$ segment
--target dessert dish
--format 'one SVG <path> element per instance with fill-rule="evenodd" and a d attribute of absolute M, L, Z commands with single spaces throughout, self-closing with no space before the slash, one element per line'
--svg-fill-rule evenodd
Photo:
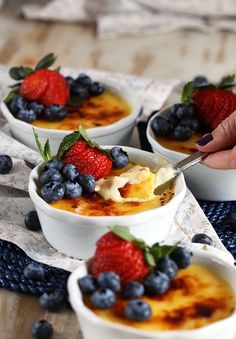
<path fill-rule="evenodd" d="M 4 115 L 9 122 L 12 131 L 15 137 L 29 146 L 35 148 L 35 144 L 30 137 L 31 133 L 31 129 L 29 125 L 35 126 L 37 132 L 45 143 L 47 138 L 51 138 L 53 151 L 57 148 L 59 144 L 58 140 L 63 138 L 69 132 L 77 129 L 79 124 L 83 124 L 86 129 L 88 129 L 91 136 L 102 140 L 98 140 L 101 144 L 104 137 L 108 137 L 105 142 L 110 143 L 109 135 L 114 132 L 118 142 L 126 142 L 130 132 L 134 126 L 135 120 L 139 112 L 137 99 L 134 93 L 126 86 L 115 83 L 103 81 L 97 78 L 93 79 L 87 74 L 83 73 L 79 73 L 77 77 L 72 78 L 71 76 L 64 77 L 58 68 L 54 70 L 52 66 L 56 58 L 54 54 L 50 53 L 40 60 L 34 69 L 26 67 L 14 67 L 10 69 L 9 75 L 18 82 L 10 86 L 13 88 L 4 100 L 1 106 Z M 52 141 L 55 140 L 55 147 Z"/>
<path fill-rule="evenodd" d="M 95 254 L 88 262 L 77 269 L 70 277 L 68 282 L 69 296 L 72 306 L 76 312 L 85 338 L 90 338 L 95 331 L 99 338 L 162 338 L 175 339 L 204 338 L 217 339 L 221 337 L 228 339 L 233 339 L 236 332 L 234 324 L 236 316 L 236 291 L 234 282 L 236 271 L 234 267 L 220 259 L 220 251 L 212 252 L 183 247 L 177 243 L 171 246 L 156 244 L 148 246 L 140 239 L 136 239 L 127 228 L 116 226 L 97 241 Z"/>
<path fill-rule="evenodd" d="M 197 151 L 195 143 L 203 135 L 212 131 L 216 126 L 236 109 L 236 95 L 227 89 L 233 86 L 233 78 L 226 78 L 217 86 L 210 85 L 197 87 L 191 82 L 184 86 L 182 97 L 182 103 L 175 104 L 162 110 L 153 116 L 148 123 L 147 136 L 154 152 L 160 153 L 167 157 L 172 163 L 176 163 L 184 159 L 186 155 Z M 216 201 L 233 200 L 236 198 L 236 194 L 232 187 L 232 183 L 236 177 L 236 170 L 219 170 L 211 169 L 200 164 L 186 171 L 185 176 L 189 187 L 195 196 L 200 199 Z"/>
<path fill-rule="evenodd" d="M 48 240 L 54 247 L 67 254 L 84 258 L 89 255 L 96 239 L 105 232 L 105 226 L 118 222 L 124 225 L 133 226 L 136 235 L 143 235 L 148 243 L 164 239 L 168 233 L 170 225 L 177 208 L 185 195 L 185 186 L 182 176 L 168 186 L 165 192 L 160 196 L 153 193 L 161 178 L 156 169 L 167 165 L 163 158 L 157 157 L 150 153 L 130 148 L 117 146 L 108 146 L 102 148 L 89 138 L 81 125 L 78 130 L 66 136 L 61 143 L 57 153 L 57 158 L 51 159 L 49 141 L 42 148 L 36 132 L 35 135 L 39 149 L 45 162 L 34 169 L 31 174 L 29 182 L 29 193 L 35 205 L 43 231 Z M 54 216 L 61 221 L 57 224 L 58 238 L 60 231 L 64 238 L 58 239 L 53 235 L 53 230 L 50 225 L 54 224 Z M 160 215 L 161 224 L 156 223 Z M 70 239 L 68 243 L 64 242 L 65 238 Z M 83 242 L 88 236 L 88 242 Z M 153 235 L 153 229 L 157 230 Z M 77 246 L 82 242 L 81 247 Z"/>

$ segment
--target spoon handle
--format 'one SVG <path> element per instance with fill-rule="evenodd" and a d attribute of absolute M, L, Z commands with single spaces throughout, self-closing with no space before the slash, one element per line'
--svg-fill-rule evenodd
<path fill-rule="evenodd" d="M 199 151 L 197 151 L 183 160 L 173 165 L 173 168 L 178 172 L 182 172 L 200 162 L 206 157 L 207 157 L 208 153 L 204 153 Z"/>

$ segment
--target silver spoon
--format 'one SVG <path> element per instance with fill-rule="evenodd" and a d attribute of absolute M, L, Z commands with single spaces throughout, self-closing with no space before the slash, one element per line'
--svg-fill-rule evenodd
<path fill-rule="evenodd" d="M 157 186 L 154 192 L 155 195 L 159 195 L 163 193 L 163 192 L 174 178 L 184 171 L 197 164 L 207 157 L 209 153 L 205 153 L 198 151 L 196 152 L 177 163 L 172 166 L 173 170 L 174 168 L 173 175 L 173 176 L 163 183 L 161 185 Z"/>

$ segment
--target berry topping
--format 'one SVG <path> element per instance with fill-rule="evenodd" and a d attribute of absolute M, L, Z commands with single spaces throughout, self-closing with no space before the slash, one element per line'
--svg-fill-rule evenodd
<path fill-rule="evenodd" d="M 43 268 L 40 264 L 34 263 L 32 263 L 25 267 L 23 273 L 25 278 L 32 280 L 43 280 L 45 276 L 45 273 Z"/>
<path fill-rule="evenodd" d="M 110 308 L 115 304 L 116 300 L 116 296 L 114 292 L 112 290 L 108 289 L 99 289 L 91 295 L 91 302 L 94 307 L 98 309 L 106 309 Z"/>
<path fill-rule="evenodd" d="M 44 106 L 42 103 L 36 101 L 32 101 L 34 102 L 30 102 L 27 106 L 27 109 L 32 110 L 35 112 L 37 118 L 39 118 L 42 114 L 44 110 L 45 107 Z"/>
<path fill-rule="evenodd" d="M 191 257 L 192 255 L 191 251 L 184 247 L 177 246 L 170 255 L 171 259 L 175 261 L 175 262 L 179 268 L 186 268 L 190 265 L 191 261 Z"/>
<path fill-rule="evenodd" d="M 64 185 L 61 184 L 57 182 L 50 182 L 48 183 L 42 187 L 41 192 L 42 198 L 48 203 L 57 201 L 62 199 L 64 195 L 65 191 Z"/>
<path fill-rule="evenodd" d="M 202 233 L 198 233 L 200 234 L 195 234 L 192 238 L 192 242 L 195 243 L 200 243 L 209 245 L 213 245 L 213 241 L 211 237 L 206 234 Z"/>
<path fill-rule="evenodd" d="M 192 129 L 189 127 L 185 125 L 179 125 L 176 127 L 175 128 L 173 132 L 173 135 L 176 140 L 184 141 L 190 139 L 193 134 L 194 133 Z"/>
<path fill-rule="evenodd" d="M 12 100 L 10 106 L 11 111 L 15 114 L 16 114 L 21 110 L 22 110 L 26 109 L 27 105 L 27 101 L 22 97 L 18 95 L 16 95 Z"/>
<path fill-rule="evenodd" d="M 87 88 L 86 88 L 80 84 L 75 83 L 71 88 L 71 90 L 72 94 L 77 96 L 77 98 L 81 100 L 81 102 L 89 96 L 89 92 Z"/>
<path fill-rule="evenodd" d="M 135 299 L 141 297 L 144 293 L 144 288 L 143 284 L 137 281 L 130 281 L 122 287 L 122 296 L 126 299 Z"/>
<path fill-rule="evenodd" d="M 54 160 L 50 160 L 47 162 L 46 163 L 43 169 L 43 171 L 46 171 L 50 169 L 54 169 L 60 172 L 61 171 L 63 166 L 64 166 L 63 162 L 56 159 L 52 159 Z"/>
<path fill-rule="evenodd" d="M 142 300 L 132 300 L 126 305 L 124 310 L 125 316 L 129 319 L 134 321 L 138 321 L 138 322 L 147 320 L 151 317 L 152 313 L 151 309 L 148 303 Z"/>
<path fill-rule="evenodd" d="M 159 260 L 158 261 L 155 268 L 155 271 L 159 271 L 166 274 L 170 279 L 172 279 L 176 276 L 178 271 L 178 267 L 174 261 L 167 256 L 165 257 L 164 257 Z"/>
<path fill-rule="evenodd" d="M 63 183 L 65 188 L 65 197 L 68 198 L 79 198 L 82 194 L 82 188 L 78 183 L 70 181 L 67 181 Z"/>
<path fill-rule="evenodd" d="M 79 174 L 79 176 L 77 178 L 78 183 L 80 184 L 83 190 L 83 193 L 88 194 L 90 194 L 94 193 L 95 188 L 96 184 L 95 177 L 89 174 Z"/>
<path fill-rule="evenodd" d="M 6 155 L 0 155 L 0 174 L 8 174 L 11 170 L 13 166 L 13 162 L 10 156 Z"/>
<path fill-rule="evenodd" d="M 115 292 L 119 291 L 121 287 L 120 282 L 120 278 L 116 273 L 112 272 L 101 272 L 97 278 L 98 283 L 100 288 L 105 289 L 109 289 Z"/>
<path fill-rule="evenodd" d="M 197 119 L 193 118 L 186 118 L 182 120 L 181 119 L 180 125 L 183 126 L 189 127 L 189 128 L 195 132 L 199 129 L 199 121 Z"/>
<path fill-rule="evenodd" d="M 32 334 L 35 338 L 40 339 L 48 339 L 52 337 L 53 333 L 53 329 L 52 325 L 45 320 L 41 320 L 36 322 L 32 325 Z"/>
<path fill-rule="evenodd" d="M 46 293 L 46 292 L 41 295 L 39 301 L 40 301 L 40 305 L 45 309 L 51 312 L 56 312 L 60 310 L 64 307 L 65 303 L 65 298 L 64 294 L 59 291 L 55 291 L 51 293 Z"/>
<path fill-rule="evenodd" d="M 194 77 L 193 82 L 193 86 L 194 88 L 203 86 L 207 86 L 209 83 L 208 79 L 204 76 L 200 76 L 202 75 Z"/>
<path fill-rule="evenodd" d="M 119 147 L 114 147 L 110 149 L 110 155 L 112 159 L 113 163 L 113 165 L 117 168 L 122 168 L 126 166 L 127 166 L 129 160 L 127 152 L 123 151 L 123 149 Z"/>
<path fill-rule="evenodd" d="M 172 106 L 171 110 L 170 110 L 173 115 L 180 120 L 188 118 L 192 118 L 194 114 L 194 110 L 192 105 L 180 104 L 176 104 Z"/>
<path fill-rule="evenodd" d="M 152 122 L 151 126 L 154 133 L 158 135 L 163 136 L 163 137 L 168 136 L 171 134 L 173 125 L 168 121 L 168 120 L 161 116 L 157 116 Z"/>
<path fill-rule="evenodd" d="M 71 76 L 67 76 L 66 78 L 65 76 L 65 80 L 66 80 L 69 87 L 73 86 L 75 82 L 75 81 Z"/>
<path fill-rule="evenodd" d="M 91 275 L 86 275 L 78 280 L 78 284 L 80 289 L 83 294 L 90 294 L 94 293 L 97 289 L 97 283 L 95 278 Z"/>
<path fill-rule="evenodd" d="M 97 82 L 93 82 L 90 88 L 90 93 L 92 96 L 96 96 L 100 95 L 104 92 L 105 88 L 104 87 L 101 83 Z"/>
<path fill-rule="evenodd" d="M 62 179 L 62 175 L 57 170 L 52 168 L 53 169 L 48 169 L 47 171 L 43 171 L 40 176 L 39 179 L 41 184 L 44 185 L 52 181 L 61 183 L 63 178 Z"/>
<path fill-rule="evenodd" d="M 75 81 L 77 83 L 81 85 L 86 87 L 90 87 L 92 83 L 92 82 L 91 78 L 87 75 L 83 73 L 81 73 Z"/>
<path fill-rule="evenodd" d="M 25 226 L 29 229 L 33 231 L 36 231 L 41 230 L 41 225 L 38 216 L 37 212 L 34 210 L 33 210 L 29 212 L 25 215 L 24 223 L 25 221 Z"/>
<path fill-rule="evenodd" d="M 152 272 L 154 273 L 150 273 L 147 277 L 146 276 L 143 282 L 144 283 L 145 291 L 148 295 L 159 295 L 163 294 L 169 289 L 170 285 L 170 279 L 165 273 L 159 272 Z"/>
<path fill-rule="evenodd" d="M 76 167 L 73 165 L 71 164 L 67 164 L 69 165 L 64 165 L 62 169 L 62 174 L 64 179 L 67 180 L 75 181 L 79 174 Z"/>
<path fill-rule="evenodd" d="M 25 122 L 30 123 L 36 120 L 37 117 L 35 112 L 31 109 L 28 109 L 27 108 L 19 110 L 16 114 L 16 118 Z"/>
<path fill-rule="evenodd" d="M 63 106 L 58 104 L 54 104 L 48 107 L 44 110 L 44 115 L 48 120 L 53 121 L 58 121 L 62 120 L 66 117 L 67 113 L 67 109 Z"/>

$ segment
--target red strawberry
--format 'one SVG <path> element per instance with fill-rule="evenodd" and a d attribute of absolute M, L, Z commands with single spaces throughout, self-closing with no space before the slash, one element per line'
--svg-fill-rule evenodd
<path fill-rule="evenodd" d="M 193 92 L 192 97 L 195 102 L 194 107 L 196 113 L 201 123 L 210 128 L 214 129 L 226 118 L 232 113 L 236 110 L 236 95 L 230 91 L 221 89 L 200 89 Z"/>
<path fill-rule="evenodd" d="M 41 69 L 34 72 L 28 75 L 24 78 L 21 84 L 19 89 L 20 95 L 24 97 L 27 100 L 31 101 L 36 100 L 42 103 L 46 106 L 49 106 L 53 104 L 58 104 L 64 106 L 68 100 L 69 96 L 69 88 L 67 83 L 64 77 L 59 73 L 55 71 L 47 69 Z"/>
<path fill-rule="evenodd" d="M 133 241 L 128 241 L 123 239 L 111 232 L 108 232 L 97 241 L 96 246 L 96 251 L 91 263 L 91 271 L 92 275 L 97 276 L 102 272 L 111 271 L 117 273 L 120 277 L 122 284 L 135 280 L 139 280 L 145 277 L 149 271 L 149 266 L 145 260 L 144 255 L 142 249 L 137 246 Z"/>
<path fill-rule="evenodd" d="M 110 171 L 112 167 L 112 161 L 107 154 L 103 152 L 98 148 L 89 146 L 89 143 L 83 140 L 79 140 L 74 143 L 63 155 L 62 160 L 65 164 L 71 164 L 75 165 L 78 170 L 80 174 L 90 174 L 94 176 L 96 180 L 106 176 Z"/>

